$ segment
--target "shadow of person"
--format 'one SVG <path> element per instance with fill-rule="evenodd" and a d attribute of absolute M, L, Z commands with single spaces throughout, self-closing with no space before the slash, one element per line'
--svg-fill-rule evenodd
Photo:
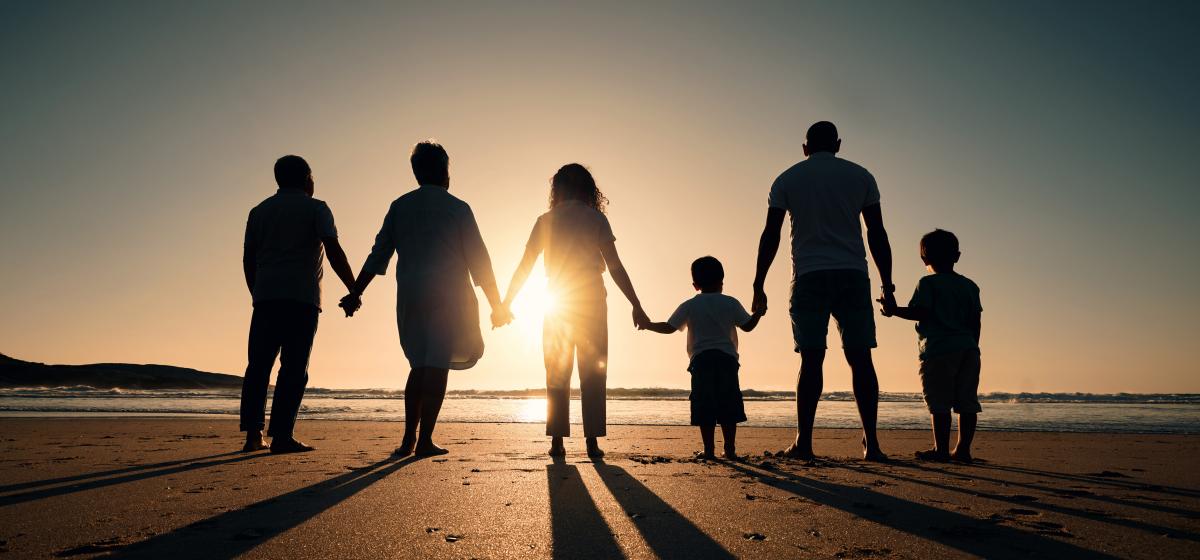
<path fill-rule="evenodd" d="M 265 456 L 265 454 L 247 454 L 234 452 L 212 456 L 213 460 L 204 457 L 186 461 L 161 463 L 168 467 L 147 472 L 143 470 L 152 468 L 159 465 L 143 467 L 132 467 L 128 469 L 120 469 L 110 472 L 130 472 L 131 474 L 109 478 L 97 479 L 70 485 L 39 489 L 0 497 L 0 507 L 46 498 L 130 482 L 132 482 L 199 469 L 249 460 Z M 80 475 L 76 477 L 65 477 L 61 479 L 52 479 L 36 483 L 27 483 L 35 487 L 75 479 L 81 480 L 91 475 Z M 236 457 L 224 459 L 217 458 L 235 454 Z M 97 473 L 93 476 L 105 476 L 109 473 Z M 198 460 L 202 462 L 189 462 Z"/>
<path fill-rule="evenodd" d="M 369 466 L 232 511 L 193 523 L 175 530 L 116 550 L 109 558 L 182 559 L 226 559 L 241 555 L 274 537 L 320 514 L 401 468 L 420 459 L 411 456 L 403 459 L 389 458 Z"/>
<path fill-rule="evenodd" d="M 739 464 L 726 462 L 728 467 L 742 474 L 751 476 L 762 483 L 823 505 L 838 509 L 874 523 L 924 539 L 967 554 L 993 559 L 1026 558 L 1033 556 L 1052 558 L 1109 559 L 1116 557 L 1050 538 L 957 513 L 898 498 L 861 487 L 842 485 L 778 472 L 755 469 Z"/>
<path fill-rule="evenodd" d="M 593 465 L 601 479 L 627 515 L 631 518 L 648 545 L 660 559 L 732 559 L 736 557 L 621 467 L 608 464 L 596 458 Z"/>
<path fill-rule="evenodd" d="M 239 451 L 233 451 L 218 454 L 142 465 L 133 465 L 105 471 L 100 471 L 56 478 L 16 483 L 0 486 L 0 493 L 3 493 L 89 479 L 96 479 L 104 477 L 168 467 L 172 466 L 233 456 L 240 456 L 245 454 Z"/>
<path fill-rule="evenodd" d="M 615 539 L 612 532 L 588 491 L 577 468 L 556 457 L 555 462 L 546 466 L 552 533 L 552 558 L 564 560 L 589 557 L 604 558 L 625 558 L 624 554 Z"/>

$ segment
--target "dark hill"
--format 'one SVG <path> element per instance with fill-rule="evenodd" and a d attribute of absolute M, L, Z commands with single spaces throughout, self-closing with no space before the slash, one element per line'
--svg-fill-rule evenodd
<path fill-rule="evenodd" d="M 212 373 L 172 366 L 110 363 L 79 365 L 50 365 L 19 360 L 0 354 L 0 387 L 41 387 L 86 386 L 105 389 L 113 388 L 132 389 L 201 389 L 240 388 L 242 381 L 240 376 Z"/>

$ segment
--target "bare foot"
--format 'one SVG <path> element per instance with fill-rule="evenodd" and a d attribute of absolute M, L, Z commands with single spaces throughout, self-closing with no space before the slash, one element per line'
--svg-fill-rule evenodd
<path fill-rule="evenodd" d="M 864 447 L 864 452 L 863 457 L 865 461 L 876 462 L 887 462 L 889 459 L 887 455 L 882 452 L 877 443 L 875 447 L 868 446 L 866 438 L 864 437 L 860 440 Z"/>
<path fill-rule="evenodd" d="M 604 452 L 598 445 L 598 443 L 595 438 L 588 438 L 586 443 L 587 451 L 587 455 L 592 458 L 601 458 L 604 456 Z"/>
<path fill-rule="evenodd" d="M 920 460 L 943 463 L 950 461 L 951 457 L 948 453 L 934 449 L 927 450 L 914 452 L 915 457 Z"/>
<path fill-rule="evenodd" d="M 964 452 L 955 450 L 949 457 L 951 461 L 959 462 L 966 464 L 971 464 L 975 461 L 972 456 L 969 452 Z"/>
<path fill-rule="evenodd" d="M 399 447 L 394 450 L 394 455 L 404 457 L 413 454 L 416 444 L 414 439 L 405 437 L 402 441 Z"/>
<path fill-rule="evenodd" d="M 704 451 L 699 451 L 695 452 L 694 456 L 696 459 L 709 460 L 715 460 L 717 455 L 711 450 L 706 450 Z"/>
<path fill-rule="evenodd" d="M 316 449 L 293 438 L 280 439 L 274 438 L 270 446 L 270 450 L 272 454 L 280 454 L 291 453 L 308 452 Z"/>
<path fill-rule="evenodd" d="M 805 450 L 800 449 L 795 443 L 776 455 L 781 457 L 811 461 L 817 459 L 811 449 Z"/>
<path fill-rule="evenodd" d="M 449 450 L 440 447 L 430 442 L 423 444 L 418 444 L 415 449 L 415 455 L 418 457 L 427 457 L 448 454 Z"/>
<path fill-rule="evenodd" d="M 256 432 L 247 432 L 247 436 L 246 441 L 242 449 L 242 452 L 251 452 L 260 451 L 268 448 L 268 444 L 260 431 Z"/>
<path fill-rule="evenodd" d="M 743 462 L 744 458 L 731 451 L 726 450 L 722 456 L 725 460 L 733 462 Z"/>

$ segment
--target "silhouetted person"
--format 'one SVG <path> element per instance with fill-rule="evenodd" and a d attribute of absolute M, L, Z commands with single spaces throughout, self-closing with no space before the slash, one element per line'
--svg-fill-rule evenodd
<path fill-rule="evenodd" d="M 691 424 L 700 428 L 703 446 L 702 456 L 710 459 L 715 457 L 714 427 L 720 423 L 724 440 L 724 457 L 736 461 L 736 423 L 747 421 L 738 376 L 738 343 L 736 327 L 750 333 L 757 325 L 762 313 L 749 314 L 738 300 L 722 293 L 724 273 L 722 264 L 715 257 L 707 256 L 694 261 L 691 266 L 693 287 L 701 293 L 682 303 L 666 322 L 648 324 L 646 329 L 663 334 L 671 334 L 687 328 L 687 349 L 690 361 L 688 370 L 691 374 L 690 413 Z"/>
<path fill-rule="evenodd" d="M 501 304 L 490 258 L 470 206 L 450 193 L 449 157 L 441 145 L 427 140 L 414 146 L 409 160 L 419 187 L 393 201 L 351 293 L 342 299 L 342 305 L 350 315 L 361 305 L 361 295 L 376 275 L 385 275 L 390 258 L 396 254 L 397 314 L 400 342 L 411 368 L 405 388 L 405 433 L 396 454 L 427 456 L 448 453 L 431 440 L 446 390 L 449 370 L 471 369 L 483 355 L 484 345 L 480 329 L 478 303 L 472 281 L 483 290 L 491 306 L 494 326 L 509 322 L 508 312 Z"/>
<path fill-rule="evenodd" d="M 776 254 L 785 213 L 791 215 L 791 242 L 793 270 L 790 310 L 795 346 L 802 359 L 797 385 L 798 432 L 794 443 L 784 452 L 790 457 L 813 458 L 812 430 L 823 385 L 822 365 L 826 351 L 826 338 L 830 316 L 837 320 L 844 353 L 851 369 L 854 394 L 863 427 L 864 457 L 869 460 L 885 460 L 877 439 L 876 428 L 879 388 L 870 350 L 876 346 L 874 311 L 859 215 L 866 224 L 868 244 L 882 280 L 882 299 L 895 305 L 891 251 L 882 218 L 879 189 L 872 175 L 862 167 L 836 156 L 841 144 L 836 127 L 828 121 L 817 122 L 808 129 L 803 150 L 807 158 L 782 173 L 771 187 L 766 225 L 760 241 L 752 310 L 765 313 L 768 301 L 764 289 L 765 278 Z"/>
<path fill-rule="evenodd" d="M 907 307 L 884 306 L 882 314 L 917 321 L 920 376 L 925 403 L 931 415 L 935 448 L 915 453 L 919 459 L 938 461 L 956 460 L 969 463 L 973 460 L 970 449 L 977 423 L 977 416 L 982 410 L 977 395 L 981 366 L 979 344 L 981 328 L 981 306 L 978 285 L 954 271 L 961 254 L 957 237 L 951 232 L 938 229 L 923 236 L 920 242 L 920 257 L 932 274 L 923 277 L 919 282 Z M 949 448 L 952 411 L 959 414 L 959 440 L 952 453 Z"/>
<path fill-rule="evenodd" d="M 309 164 L 299 156 L 289 155 L 278 159 L 273 170 L 279 190 L 250 211 L 247 223 L 243 261 L 245 278 L 253 298 L 254 310 L 249 334 L 248 363 L 243 383 L 240 412 L 240 429 L 247 433 L 245 452 L 266 448 L 262 433 L 266 400 L 271 371 L 278 355 L 280 364 L 272 405 L 268 435 L 272 437 L 270 448 L 273 454 L 313 450 L 293 437 L 295 421 L 307 383 L 307 369 L 320 311 L 320 284 L 323 266 L 323 247 L 335 272 L 347 287 L 353 286 L 354 277 L 344 252 L 338 242 L 333 216 L 328 206 L 313 196 L 314 182 Z"/>
<path fill-rule="evenodd" d="M 522 260 L 514 273 L 504 301 L 507 307 L 520 291 L 539 255 L 545 251 L 545 268 L 555 305 L 545 316 L 543 327 L 544 360 L 547 373 L 547 435 L 553 439 L 549 454 L 556 457 L 566 455 L 562 438 L 570 436 L 569 406 L 571 377 L 574 361 L 578 360 L 583 423 L 588 456 L 602 457 L 596 438 L 606 436 L 606 393 L 608 340 L 606 292 L 602 276 L 606 265 L 612 278 L 633 306 L 634 325 L 644 326 L 648 321 L 615 247 L 615 237 L 604 212 L 607 201 L 590 172 L 582 165 L 573 163 L 561 167 L 551 180 L 550 209 L 538 218 L 531 233 Z"/>

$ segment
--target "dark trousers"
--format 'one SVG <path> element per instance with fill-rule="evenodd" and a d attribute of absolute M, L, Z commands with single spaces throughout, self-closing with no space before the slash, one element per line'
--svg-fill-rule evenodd
<path fill-rule="evenodd" d="M 280 364 L 272 405 L 269 435 L 274 438 L 292 438 L 295 421 L 308 380 L 307 368 L 318 321 L 318 309 L 311 304 L 291 301 L 264 301 L 255 304 L 248 340 L 248 363 L 242 387 L 240 414 L 240 430 L 245 431 L 259 431 L 263 429 L 267 394 L 271 373 L 278 355 Z"/>

